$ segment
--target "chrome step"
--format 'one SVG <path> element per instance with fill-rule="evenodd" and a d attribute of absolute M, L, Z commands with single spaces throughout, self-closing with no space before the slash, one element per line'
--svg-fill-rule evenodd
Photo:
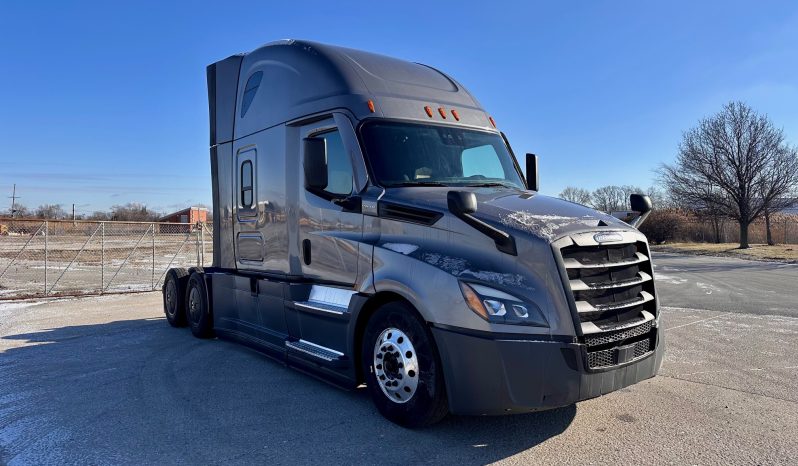
<path fill-rule="evenodd" d="M 329 363 L 343 362 L 348 358 L 342 353 L 337 351 L 302 339 L 294 341 L 286 341 L 285 345 L 289 351 L 295 351 Z"/>

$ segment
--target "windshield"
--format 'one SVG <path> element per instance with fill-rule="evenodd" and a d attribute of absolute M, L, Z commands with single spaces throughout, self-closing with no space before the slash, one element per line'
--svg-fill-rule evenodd
<path fill-rule="evenodd" d="M 504 141 L 498 134 L 452 127 L 379 121 L 365 123 L 361 131 L 367 157 L 377 183 L 384 187 L 409 186 L 505 186 L 523 189 L 523 183 Z"/>

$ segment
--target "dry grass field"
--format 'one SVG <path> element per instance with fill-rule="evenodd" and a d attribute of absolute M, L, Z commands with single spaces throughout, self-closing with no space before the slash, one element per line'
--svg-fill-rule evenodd
<path fill-rule="evenodd" d="M 769 246 L 765 244 L 752 244 L 749 249 L 739 249 L 739 244 L 735 243 L 671 243 L 663 245 L 652 246 L 652 250 L 667 252 L 681 252 L 694 254 L 711 255 L 715 255 L 756 260 L 771 260 L 789 262 L 798 262 L 798 245 L 784 244 L 778 244 L 773 246 Z"/>

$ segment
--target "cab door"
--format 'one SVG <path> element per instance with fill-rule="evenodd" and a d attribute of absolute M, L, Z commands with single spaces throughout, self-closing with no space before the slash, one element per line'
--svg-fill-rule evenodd
<path fill-rule="evenodd" d="M 342 129 L 351 131 L 351 128 L 340 128 L 331 118 L 309 125 L 303 126 L 300 132 L 303 138 L 323 139 L 326 144 L 327 156 L 328 186 L 322 190 L 312 190 L 304 188 L 304 165 L 300 166 L 299 224 L 300 258 L 302 277 L 317 283 L 351 286 L 356 282 L 358 270 L 358 250 L 362 235 L 362 215 L 359 208 L 359 202 L 355 204 L 358 208 L 347 206 L 346 200 L 355 194 L 355 189 L 353 160 L 344 143 L 346 139 L 342 133 Z M 300 157 L 300 164 L 304 163 L 304 152 Z"/>

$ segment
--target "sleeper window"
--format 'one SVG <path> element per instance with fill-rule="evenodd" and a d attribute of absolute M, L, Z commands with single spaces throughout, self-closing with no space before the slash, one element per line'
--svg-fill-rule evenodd
<path fill-rule="evenodd" d="M 258 89 L 261 82 L 263 73 L 260 70 L 251 76 L 247 81 L 243 95 L 241 107 L 241 112 L 240 117 L 244 117 L 248 110 L 256 94 Z"/>
<path fill-rule="evenodd" d="M 241 164 L 241 177 L 240 181 L 241 197 L 241 204 L 243 208 L 248 209 L 252 208 L 253 204 L 253 175 L 252 162 L 248 160 Z"/>

